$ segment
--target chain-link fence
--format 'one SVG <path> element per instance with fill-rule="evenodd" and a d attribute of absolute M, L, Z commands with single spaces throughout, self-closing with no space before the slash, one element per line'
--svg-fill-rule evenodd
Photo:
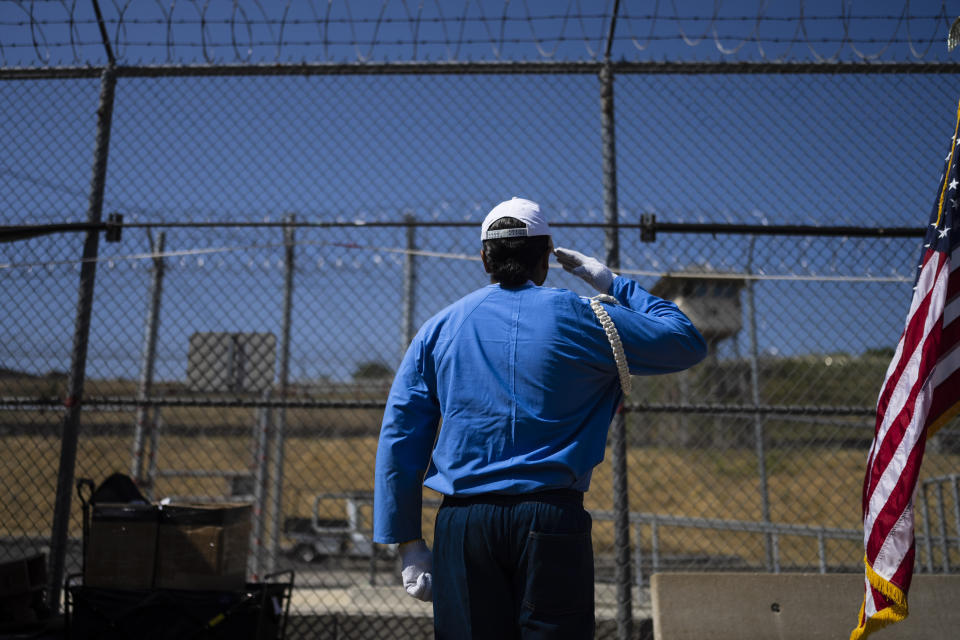
<path fill-rule="evenodd" d="M 86 234 L 61 231 L 0 244 L 0 491 L 0 560 L 49 551 L 55 578 L 80 570 L 81 510 L 68 496 L 75 478 L 103 479 L 114 471 L 132 475 L 151 499 L 254 503 L 249 578 L 293 568 L 297 576 L 287 637 L 429 637 L 432 611 L 400 590 L 394 550 L 370 540 L 374 455 L 382 411 L 393 371 L 413 330 L 439 309 L 486 282 L 479 260 L 478 225 L 492 204 L 516 194 L 540 201 L 550 214 L 557 244 L 619 262 L 619 271 L 684 307 L 712 345 L 708 359 L 687 373 L 635 380 L 621 437 L 595 472 L 586 502 L 594 517 L 599 637 L 624 633 L 624 587 L 628 618 L 648 619 L 646 588 L 652 572 L 664 570 L 863 571 L 860 495 L 877 394 L 907 312 L 920 238 L 953 122 L 956 66 L 669 65 L 618 63 L 604 84 L 601 65 L 430 65 L 400 70 L 389 65 L 166 66 L 8 70 L 0 82 L 6 157 L 0 166 L 4 219 L 25 235 L 51 231 L 50 223 L 90 224 Z M 940 430 L 926 450 L 918 509 L 918 571 L 955 572 L 960 563 L 956 474 L 960 465 L 960 433 L 955 422 Z M 118 242 L 95 242 L 109 212 L 124 215 Z M 554 268 L 546 284 L 588 293 L 580 281 Z M 438 496 L 426 492 L 423 525 L 429 543 Z M 706 223 L 754 224 L 740 232 Z"/>
<path fill-rule="evenodd" d="M 132 228 L 99 259 L 76 476 L 102 479 L 115 470 L 133 475 L 153 499 L 258 501 L 252 577 L 293 567 L 297 576 L 295 625 L 312 634 L 328 625 L 359 624 L 352 616 L 371 616 L 396 629 L 389 613 L 420 618 L 430 613 L 401 593 L 390 548 L 372 546 L 369 537 L 373 460 L 383 401 L 408 328 L 485 279 L 473 253 L 475 228 L 369 226 L 231 228 L 227 230 L 153 229 L 152 245 L 143 229 Z M 875 253 L 877 273 L 893 273 L 915 253 L 916 239 L 739 237 L 661 235 L 654 244 L 623 243 L 624 254 L 662 253 L 699 265 L 689 247 L 701 245 L 728 265 L 723 271 L 673 271 L 670 276 L 636 275 L 644 286 L 682 300 L 712 343 L 711 358 L 688 373 L 640 380 L 627 407 L 626 434 L 637 607 L 642 610 L 645 584 L 656 570 L 857 571 L 862 557 L 858 498 L 872 427 L 870 409 L 891 353 L 875 336 L 889 335 L 904 311 L 893 301 L 909 296 L 908 277 L 865 275 L 860 256 Z M 47 547 L 56 485 L 73 301 L 77 275 L 76 242 L 46 237 L 13 245 L 21 255 L 3 281 L 10 301 L 4 346 L 4 551 L 9 557 Z M 594 516 L 601 619 L 614 613 L 613 471 L 607 461 L 596 470 L 587 503 Z M 956 534 L 951 532 L 955 502 L 950 491 L 919 518 L 931 538 L 921 549 L 920 571 L 954 571 L 957 565 Z M 935 438 L 924 462 L 925 479 L 955 473 L 958 456 L 957 430 L 948 426 Z M 79 569 L 79 508 L 73 508 L 67 570 Z M 579 282 L 555 270 L 548 284 L 579 289 Z M 804 258 L 833 267 L 815 276 L 800 265 Z M 586 247 L 600 248 L 601 232 L 591 228 Z M 424 512 L 424 528 L 429 541 L 434 510 Z M 585 230 L 559 227 L 557 236 Z"/>

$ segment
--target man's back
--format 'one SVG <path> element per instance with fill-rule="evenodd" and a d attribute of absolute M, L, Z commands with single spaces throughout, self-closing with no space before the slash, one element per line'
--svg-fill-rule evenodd
<path fill-rule="evenodd" d="M 466 296 L 427 323 L 418 338 L 424 340 L 426 358 L 422 364 L 424 378 L 436 391 L 443 421 L 434 452 L 435 465 L 427 474 L 426 485 L 448 495 L 488 492 L 520 493 L 546 487 L 570 487 L 586 490 L 591 469 L 602 460 L 607 429 L 620 398 L 617 370 L 604 332 L 584 300 L 568 290 L 539 287 L 529 284 L 511 290 L 494 284 Z"/>
<path fill-rule="evenodd" d="M 437 638 L 590 638 L 594 627 L 593 558 L 590 516 L 582 504 L 592 469 L 602 460 L 608 426 L 622 396 L 620 375 L 669 373 L 692 366 L 707 353 L 703 337 L 674 304 L 651 295 L 635 282 L 618 276 L 597 260 L 568 249 L 553 248 L 549 225 L 538 204 L 519 197 L 494 206 L 481 225 L 481 261 L 493 284 L 464 297 L 429 320 L 414 337 L 397 372 L 387 401 L 377 450 L 374 510 L 374 541 L 398 544 L 404 588 L 414 598 L 434 601 L 434 622 Z M 593 304 L 568 290 L 543 288 L 554 254 L 563 267 L 604 295 Z M 435 518 L 433 553 L 422 538 L 422 484 L 445 495 Z"/>

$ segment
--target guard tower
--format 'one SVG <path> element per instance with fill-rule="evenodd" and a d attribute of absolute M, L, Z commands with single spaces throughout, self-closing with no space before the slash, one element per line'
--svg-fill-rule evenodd
<path fill-rule="evenodd" d="M 674 301 L 700 331 L 707 343 L 708 353 L 704 366 L 708 368 L 716 366 L 716 347 L 719 342 L 730 337 L 735 339 L 742 327 L 742 311 L 740 293 L 747 281 L 737 274 L 720 272 L 701 265 L 694 265 L 663 277 L 650 290 L 654 295 Z M 665 444 L 692 447 L 711 446 L 725 448 L 737 444 L 746 432 L 728 419 L 702 416 L 695 419 L 681 414 L 660 437 Z M 719 401 L 727 397 L 741 397 L 743 393 L 741 376 L 722 375 L 719 370 L 706 376 L 711 381 L 707 387 L 698 386 L 696 391 L 691 390 L 691 380 L 687 371 L 679 373 L 680 396 L 687 399 L 696 394 L 699 401 Z"/>
<path fill-rule="evenodd" d="M 747 281 L 737 275 L 717 271 L 701 266 L 693 266 L 672 274 L 665 275 L 651 288 L 651 293 L 659 297 L 674 301 L 700 331 L 708 344 L 712 355 L 715 346 L 719 341 L 736 335 L 742 329 L 742 309 L 740 301 L 740 293 Z"/>

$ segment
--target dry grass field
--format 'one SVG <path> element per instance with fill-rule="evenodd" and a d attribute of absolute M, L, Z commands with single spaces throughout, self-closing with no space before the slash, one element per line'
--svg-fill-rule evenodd
<path fill-rule="evenodd" d="M 629 451 L 631 511 L 684 516 L 748 520 L 762 519 L 754 454 L 747 450 L 710 451 L 636 447 Z M 848 528 L 859 528 L 861 484 L 866 452 L 840 449 L 808 450 L 797 452 L 772 451 L 768 460 L 771 515 L 774 522 Z M 317 493 L 372 490 L 376 440 L 374 436 L 355 437 L 291 438 L 286 442 L 282 509 L 285 516 L 310 516 Z M 0 483 L 5 495 L 0 501 L 0 536 L 42 536 L 49 535 L 59 459 L 59 439 L 17 435 L 0 437 Z M 158 450 L 158 468 L 249 470 L 252 462 L 250 438 L 193 436 L 165 436 Z M 739 556 L 749 563 L 762 563 L 764 555 L 762 535 L 672 528 L 661 531 L 660 546 L 662 553 Z M 88 477 L 98 481 L 115 471 L 130 471 L 130 437 L 108 436 L 81 437 L 75 477 Z M 170 495 L 225 495 L 229 489 L 224 479 L 180 479 L 159 480 L 155 499 Z M 612 478 L 608 452 L 607 460 L 595 470 L 587 502 L 588 509 L 612 510 Z M 815 538 L 783 537 L 779 549 L 783 564 L 811 564 L 817 559 Z M 827 552 L 832 561 L 856 567 L 863 553 L 859 543 L 828 542 Z M 960 457 L 929 453 L 924 463 L 927 475 L 959 468 Z M 607 553 L 613 546 L 613 524 L 595 520 L 594 537 L 597 553 Z M 344 517 L 342 500 L 322 501 L 320 517 Z M 71 535 L 80 536 L 80 505 L 75 498 Z M 424 535 L 431 538 L 433 511 L 424 510 Z M 640 531 L 642 548 L 649 545 L 649 532 Z M 427 490 L 424 497 L 438 497 Z"/>

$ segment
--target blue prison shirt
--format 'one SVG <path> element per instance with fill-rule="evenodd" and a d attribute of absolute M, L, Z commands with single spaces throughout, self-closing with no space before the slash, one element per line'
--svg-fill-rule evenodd
<path fill-rule="evenodd" d="M 530 282 L 512 290 L 494 283 L 467 295 L 427 321 L 412 340 L 393 382 L 385 410 L 376 456 L 374 510 L 374 541 L 381 543 L 405 542 L 421 537 L 422 484 L 450 497 L 495 493 L 517 494 L 557 488 L 588 490 L 592 469 L 603 460 L 608 427 L 623 396 L 611 346 L 587 299 L 564 289 L 537 286 Z M 693 366 L 706 355 L 706 344 L 700 333 L 674 303 L 655 297 L 632 280 L 617 275 L 609 291 L 621 304 L 604 304 L 620 335 L 632 375 L 672 373 Z"/>

